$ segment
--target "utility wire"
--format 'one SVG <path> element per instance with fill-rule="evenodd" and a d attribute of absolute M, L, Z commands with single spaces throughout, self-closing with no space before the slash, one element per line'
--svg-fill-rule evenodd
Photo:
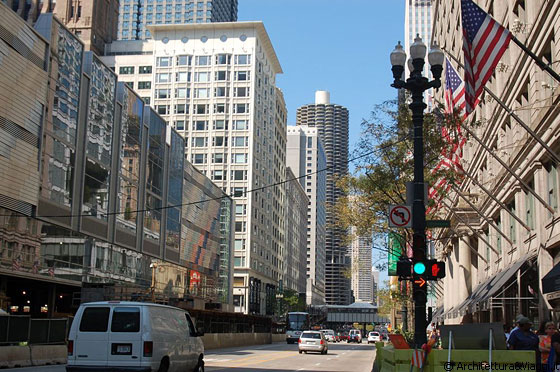
<path fill-rule="evenodd" d="M 239 195 L 235 193 L 231 195 L 226 194 L 218 197 L 210 198 L 193 202 L 165 206 L 161 207 L 136 210 L 132 210 L 117 212 L 99 213 L 100 216 L 107 217 L 111 215 L 118 215 L 127 213 L 141 213 L 160 210 L 176 208 L 186 206 L 200 204 L 212 201 L 242 196 L 251 193 L 282 185 L 293 181 L 297 181 L 311 175 L 317 174 L 328 170 L 335 167 L 335 164 L 303 175 L 271 184 L 255 188 L 244 192 Z M 399 143 L 406 141 L 410 136 L 408 135 L 395 141 L 379 147 L 373 150 L 350 159 L 345 162 L 347 164 L 373 154 L 377 152 L 382 151 Z M 70 218 L 86 216 L 87 217 L 97 217 L 90 214 L 49 215 L 33 216 L 29 216 L 21 214 L 11 215 L 13 214 L 0 214 L 0 217 L 13 217 L 38 218 Z"/>

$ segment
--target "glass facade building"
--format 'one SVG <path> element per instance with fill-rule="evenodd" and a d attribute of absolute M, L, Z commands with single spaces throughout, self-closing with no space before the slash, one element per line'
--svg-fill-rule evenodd
<path fill-rule="evenodd" d="M 6 176 L 0 180 L 0 307 L 14 314 L 49 315 L 56 313 L 71 314 L 82 301 L 119 299 L 124 300 L 144 299 L 166 303 L 183 303 L 196 308 L 204 308 L 206 303 L 226 305 L 232 303 L 232 266 L 233 200 L 184 159 L 185 140 L 124 83 L 117 83 L 116 75 L 91 52 L 83 52 L 83 44 L 51 14 L 41 14 L 34 30 L 10 10 L 0 13 L 1 25 L 21 26 L 20 32 L 13 30 L 11 35 L 32 35 L 23 41 L 14 36 L 0 42 L 14 46 L 8 57 L 0 59 L 0 70 L 7 76 L 13 76 L 25 64 L 29 70 L 11 88 L 15 95 L 22 94 L 33 99 L 20 100 L 22 106 L 13 103 L 5 105 L 14 109 L 12 132 L 21 137 L 11 141 L 21 146 L 12 149 L 0 147 L 0 156 L 11 154 L 26 161 L 20 165 L 15 159 L 1 162 L 3 166 L 19 166 L 13 181 Z M 26 193 L 7 193 L 17 185 L 18 173 L 31 178 L 18 187 Z M 38 135 L 31 136 L 33 127 Z"/>
<path fill-rule="evenodd" d="M 179 24 L 198 23 L 221 22 L 237 22 L 237 16 L 238 0 L 205 0 L 203 1 L 191 0 L 121 0 L 119 5 L 118 36 L 118 40 L 143 40 L 153 38 L 147 26 L 154 24 Z"/>

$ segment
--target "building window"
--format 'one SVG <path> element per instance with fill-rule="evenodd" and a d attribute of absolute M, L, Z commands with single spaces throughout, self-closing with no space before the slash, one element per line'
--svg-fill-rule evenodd
<path fill-rule="evenodd" d="M 152 72 L 152 66 L 140 66 L 139 69 L 139 74 L 151 74 Z"/>
<path fill-rule="evenodd" d="M 192 162 L 195 164 L 205 164 L 206 162 L 206 154 L 193 154 L 192 157 Z"/>
<path fill-rule="evenodd" d="M 229 72 L 227 71 L 216 71 L 215 74 L 215 80 L 218 81 L 224 81 L 229 80 Z"/>
<path fill-rule="evenodd" d="M 248 128 L 248 121 L 246 120 L 235 120 L 234 123 L 234 130 L 247 130 Z"/>
<path fill-rule="evenodd" d="M 547 191 L 548 203 L 554 210 L 558 211 L 558 172 L 557 165 L 553 163 L 549 163 L 545 168 L 547 172 Z"/>
<path fill-rule="evenodd" d="M 170 82 L 170 73 L 159 73 L 157 74 L 156 75 L 156 82 L 161 83 L 166 83 Z"/>
<path fill-rule="evenodd" d="M 225 174 L 223 170 L 214 170 L 210 173 L 212 174 L 212 179 L 218 181 L 225 180 Z"/>
<path fill-rule="evenodd" d="M 172 57 L 157 57 L 156 62 L 157 60 L 157 66 L 160 67 L 170 67 L 171 65 L 171 63 Z"/>
<path fill-rule="evenodd" d="M 195 82 L 208 82 L 209 80 L 209 72 L 196 72 L 195 75 Z"/>
<path fill-rule="evenodd" d="M 232 180 L 247 180 L 247 171 L 243 170 L 233 170 L 232 172 L 231 170 L 232 176 Z"/>
<path fill-rule="evenodd" d="M 177 88 L 175 91 L 175 97 L 178 98 L 189 98 L 190 94 L 190 89 L 186 88 Z"/>
<path fill-rule="evenodd" d="M 196 64 L 197 66 L 201 66 L 210 65 L 210 56 L 197 56 L 196 59 Z"/>
<path fill-rule="evenodd" d="M 237 71 L 235 74 L 236 79 L 234 80 L 239 81 L 249 81 L 250 79 L 250 72 L 248 71 Z"/>
<path fill-rule="evenodd" d="M 235 64 L 240 65 L 247 65 L 251 63 L 251 56 L 247 54 L 243 54 L 245 55 L 236 55 L 235 58 Z"/>
<path fill-rule="evenodd" d="M 229 107 L 227 104 L 223 103 L 218 103 L 214 105 L 214 113 L 227 113 L 229 112 L 228 107 Z"/>
<path fill-rule="evenodd" d="M 134 70 L 135 70 L 134 66 L 123 66 L 119 68 L 119 74 L 134 74 Z"/>
<path fill-rule="evenodd" d="M 216 87 L 214 92 L 214 96 L 217 97 L 227 97 L 229 96 L 228 92 L 228 88 L 224 87 Z"/>
<path fill-rule="evenodd" d="M 207 121 L 199 120 L 193 122 L 193 130 L 199 130 L 197 131 L 207 130 L 208 128 Z"/>
<path fill-rule="evenodd" d="M 150 97 L 142 97 L 142 99 L 146 105 L 150 105 L 151 99 Z"/>
<path fill-rule="evenodd" d="M 208 92 L 208 88 L 196 88 L 195 91 L 195 98 L 209 98 Z"/>
<path fill-rule="evenodd" d="M 170 95 L 170 89 L 157 89 L 156 92 L 156 98 L 161 99 L 166 99 L 171 98 Z"/>
<path fill-rule="evenodd" d="M 176 82 L 189 82 L 190 80 L 190 72 L 177 72 L 176 75 Z"/>
<path fill-rule="evenodd" d="M 516 236 L 517 238 L 516 231 L 516 222 L 517 222 L 513 216 L 516 212 L 515 201 L 514 199 L 508 206 L 509 211 L 511 212 L 509 220 L 509 236 L 513 243 L 516 243 Z"/>
<path fill-rule="evenodd" d="M 158 104 L 157 109 L 158 114 L 162 115 L 166 115 L 169 114 L 169 105 L 159 105 Z"/>
<path fill-rule="evenodd" d="M 247 154 L 232 154 L 232 162 L 235 164 L 243 164 L 247 163 Z"/>
<path fill-rule="evenodd" d="M 233 137 L 233 146 L 236 147 L 244 147 L 248 145 L 248 137 Z"/>
<path fill-rule="evenodd" d="M 138 89 L 151 89 L 151 81 L 139 81 L 138 84 Z"/>
<path fill-rule="evenodd" d="M 246 207 L 248 207 L 244 204 L 237 204 L 236 202 L 236 215 L 238 216 L 242 216 L 246 215 Z"/>
<path fill-rule="evenodd" d="M 215 56 L 215 64 L 218 65 L 229 65 L 231 62 L 231 55 L 227 54 L 219 54 Z"/>
<path fill-rule="evenodd" d="M 216 153 L 212 154 L 212 163 L 219 164 L 223 164 L 224 162 L 224 154 L 222 153 Z"/>
<path fill-rule="evenodd" d="M 177 66 L 188 66 L 191 64 L 192 56 L 184 55 L 180 55 L 178 56 L 177 57 Z"/>
<path fill-rule="evenodd" d="M 175 114 L 184 114 L 188 113 L 188 105 L 184 104 L 176 104 L 175 107 Z"/>
<path fill-rule="evenodd" d="M 209 113 L 208 110 L 208 105 L 206 104 L 197 104 L 196 107 L 196 114 L 205 114 Z"/>
<path fill-rule="evenodd" d="M 248 97 L 248 89 L 245 87 L 236 87 L 234 93 L 236 98 L 237 97 Z"/>
<path fill-rule="evenodd" d="M 500 254 L 501 256 L 502 250 L 502 237 L 500 233 L 502 231 L 502 227 L 501 218 L 499 217 L 495 219 L 495 223 L 498 229 L 497 234 L 497 242 L 496 247 L 499 255 Z"/>
<path fill-rule="evenodd" d="M 192 140 L 192 147 L 207 147 L 208 142 L 206 137 L 193 137 Z"/>
<path fill-rule="evenodd" d="M 177 120 L 175 123 L 175 129 L 178 130 L 184 130 L 185 121 L 183 120 Z"/>
<path fill-rule="evenodd" d="M 527 224 L 529 228 L 534 229 L 535 225 L 534 217 L 535 209 L 534 201 L 535 199 L 533 194 L 529 191 L 525 191 L 525 197 L 526 219 L 526 224 Z M 534 191 L 534 186 L 533 181 L 527 183 L 530 189 Z"/>
<path fill-rule="evenodd" d="M 249 104 L 243 103 L 239 103 L 234 105 L 234 113 L 249 113 Z"/>
<path fill-rule="evenodd" d="M 212 145 L 216 147 L 221 147 L 226 146 L 227 148 L 227 138 L 229 137 L 219 136 L 215 136 L 217 137 L 213 137 Z"/>
<path fill-rule="evenodd" d="M 228 121 L 226 120 L 215 120 L 214 122 L 213 129 L 216 130 L 227 130 L 228 128 Z"/>

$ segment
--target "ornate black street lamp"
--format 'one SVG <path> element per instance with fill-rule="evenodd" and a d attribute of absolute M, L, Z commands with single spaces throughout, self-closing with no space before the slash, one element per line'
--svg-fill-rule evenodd
<path fill-rule="evenodd" d="M 414 143 L 414 198 L 412 208 L 413 246 L 413 261 L 423 262 L 426 258 L 426 225 L 424 191 L 424 160 L 423 137 L 423 119 L 426 106 L 423 100 L 423 93 L 430 88 L 439 88 L 441 84 L 441 76 L 443 68 L 444 55 L 437 45 L 432 46 L 428 58 L 434 80 L 430 81 L 422 75 L 427 48 L 418 34 L 410 48 L 411 60 L 407 61 L 411 76 L 405 81 L 402 80 L 407 56 L 399 42 L 395 49 L 390 55 L 394 80 L 391 86 L 398 89 L 405 89 L 411 92 L 412 100 L 409 106 L 412 112 Z M 427 326 L 426 309 L 427 297 L 426 284 L 420 284 L 415 281 L 413 285 L 414 312 L 415 316 L 415 331 L 414 340 L 417 348 L 427 342 L 426 331 Z"/>

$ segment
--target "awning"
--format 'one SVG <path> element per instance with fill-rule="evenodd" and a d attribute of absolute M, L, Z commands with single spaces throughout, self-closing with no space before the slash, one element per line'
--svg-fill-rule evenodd
<path fill-rule="evenodd" d="M 556 264 L 542 279 L 542 286 L 543 294 L 551 293 L 552 292 L 560 291 L 560 264 Z"/>
<path fill-rule="evenodd" d="M 506 284 L 509 279 L 516 273 L 525 262 L 535 255 L 526 255 L 504 270 L 496 274 L 489 278 L 484 282 L 478 285 L 473 291 L 470 296 L 455 308 L 454 312 L 458 313 L 458 315 L 464 315 L 468 308 L 472 313 L 472 308 L 478 303 L 485 301 L 491 297 Z"/>
<path fill-rule="evenodd" d="M 438 320 L 442 315 L 444 310 L 443 306 L 438 306 L 432 314 L 432 318 L 429 323 L 438 321 Z"/>

